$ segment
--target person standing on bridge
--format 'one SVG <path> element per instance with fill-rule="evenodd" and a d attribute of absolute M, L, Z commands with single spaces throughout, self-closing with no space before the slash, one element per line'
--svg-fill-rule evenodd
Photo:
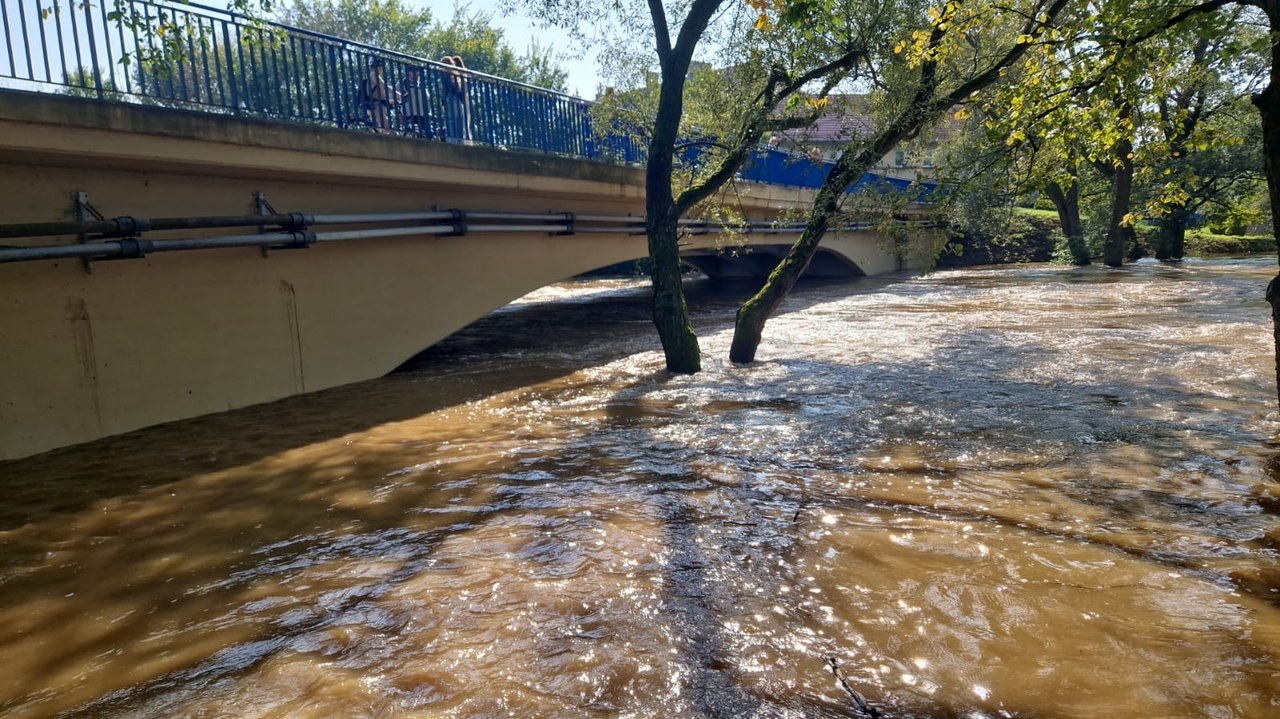
<path fill-rule="evenodd" d="M 380 133 L 387 134 L 391 133 L 390 118 L 390 107 L 394 102 L 384 78 L 385 64 L 381 58 L 376 58 L 372 61 L 368 77 L 365 79 L 364 95 L 370 120 L 375 130 Z"/>
<path fill-rule="evenodd" d="M 447 75 L 445 89 L 446 140 L 453 143 L 472 144 L 471 118 L 469 98 L 469 81 L 467 77 L 465 64 L 460 56 L 443 56 L 440 62 L 446 66 Z"/>
<path fill-rule="evenodd" d="M 398 86 L 401 111 L 405 118 L 406 131 L 427 139 L 435 139 L 436 135 L 430 105 L 430 95 L 422 80 L 422 69 L 416 66 L 408 66 L 405 77 Z"/>

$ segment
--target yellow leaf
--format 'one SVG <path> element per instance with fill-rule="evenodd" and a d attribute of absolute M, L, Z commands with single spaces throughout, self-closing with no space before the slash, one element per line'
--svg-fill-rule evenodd
<path fill-rule="evenodd" d="M 762 12 L 759 16 L 755 24 L 755 30 L 763 30 L 769 27 L 770 22 L 767 14 Z"/>

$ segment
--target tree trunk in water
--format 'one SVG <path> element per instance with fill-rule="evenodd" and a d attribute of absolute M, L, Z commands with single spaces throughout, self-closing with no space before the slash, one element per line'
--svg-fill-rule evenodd
<path fill-rule="evenodd" d="M 663 347 L 667 370 L 677 373 L 692 374 L 701 370 L 699 344 L 689 320 L 687 303 L 683 292 L 681 267 L 678 244 L 678 214 L 671 185 L 674 162 L 674 149 L 682 112 L 684 79 L 688 65 L 687 58 L 669 58 L 663 63 L 662 82 L 646 168 L 646 227 L 650 257 L 652 261 L 653 321 Z"/>
<path fill-rule="evenodd" d="M 1124 227 L 1126 254 L 1127 261 L 1134 262 L 1148 255 L 1146 250 L 1140 242 L 1134 224 L 1129 224 Z"/>
<path fill-rule="evenodd" d="M 1180 206 L 1171 210 L 1161 221 L 1155 252 L 1155 258 L 1163 261 L 1183 259 L 1187 222 L 1189 214 L 1185 207 Z"/>
<path fill-rule="evenodd" d="M 875 154 L 882 143 L 873 142 L 852 160 L 847 152 L 837 162 L 816 196 L 811 215 L 801 236 L 793 245 L 787 255 L 774 269 L 759 292 L 745 302 L 738 310 L 730 353 L 730 361 L 736 363 L 749 363 L 754 361 L 766 321 L 785 298 L 807 267 L 839 206 L 839 199 L 846 187 L 865 173 L 883 153 Z"/>
<path fill-rule="evenodd" d="M 1278 256 L 1280 260 L 1280 0 L 1269 0 L 1263 8 L 1269 19 L 1271 34 L 1271 63 L 1269 83 L 1265 89 L 1251 99 L 1260 112 L 1263 136 L 1264 168 L 1267 179 L 1273 231 L 1276 242 Z M 1269 283 L 1266 292 L 1266 298 L 1271 307 L 1273 326 L 1273 335 L 1276 351 L 1276 378 L 1277 398 L 1280 402 L 1280 274 Z"/>
<path fill-rule="evenodd" d="M 1112 267 L 1119 267 L 1123 264 L 1131 230 L 1125 223 L 1125 219 L 1130 209 L 1134 168 L 1132 157 L 1132 142 L 1126 139 L 1118 143 L 1116 149 L 1117 164 L 1114 176 L 1114 188 L 1109 226 L 1103 260 L 1106 265 Z"/>
<path fill-rule="evenodd" d="M 824 185 L 803 233 L 785 257 L 773 270 L 761 290 L 739 308 L 735 323 L 735 331 L 730 350 L 730 361 L 736 363 L 749 363 L 754 361 L 766 321 L 794 286 L 807 267 L 818 245 L 828 228 L 831 216 L 836 213 L 838 192 Z"/>
<path fill-rule="evenodd" d="M 1045 190 L 1055 207 L 1073 264 L 1083 267 L 1092 263 L 1089 252 L 1084 240 L 1079 208 L 1079 183 L 1073 180 L 1065 190 L 1058 182 L 1052 182 L 1047 185 Z"/>
<path fill-rule="evenodd" d="M 646 201 L 649 253 L 652 260 L 651 277 L 653 296 L 653 321 L 663 347 L 667 369 L 674 373 L 692 374 L 700 371 L 700 350 L 697 338 L 689 321 L 687 302 L 683 293 L 681 266 L 678 247 L 678 214 L 670 197 L 670 179 L 659 182 L 666 188 L 667 200 L 664 204 L 659 196 L 655 203 L 654 182 L 650 179 Z"/>

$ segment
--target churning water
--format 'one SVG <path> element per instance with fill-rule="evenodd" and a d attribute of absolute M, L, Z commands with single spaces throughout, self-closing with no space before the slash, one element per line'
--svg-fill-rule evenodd
<path fill-rule="evenodd" d="M 0 466 L 0 713 L 8 717 L 859 717 L 841 679 L 887 717 L 1276 717 L 1280 712 L 1280 484 L 1267 472 L 1278 434 L 1268 308 L 1261 297 L 1275 260 L 1189 261 L 1181 268 L 1142 263 L 1118 271 L 1037 266 L 959 271 L 803 288 L 769 324 L 758 364 L 740 368 L 725 363 L 736 289 L 691 287 L 707 368 L 695 377 L 664 374 L 641 289 L 613 280 L 552 288 L 494 315 L 384 379 L 128 435 Z"/>

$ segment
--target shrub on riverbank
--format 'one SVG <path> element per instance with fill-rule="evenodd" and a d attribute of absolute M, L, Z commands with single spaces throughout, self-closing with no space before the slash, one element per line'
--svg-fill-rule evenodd
<path fill-rule="evenodd" d="M 1003 222 L 993 223 L 989 229 L 966 229 L 957 233 L 950 246 L 938 260 L 938 267 L 958 267 L 988 264 L 1052 261 L 1066 257 L 1065 243 L 1055 211 L 1049 210 L 1019 208 Z M 1200 230 L 1187 232 L 1184 249 L 1187 256 L 1234 255 L 1276 252 L 1275 239 L 1270 235 L 1222 235 Z M 1135 229 L 1141 256 L 1153 256 L 1159 228 L 1142 222 Z M 1100 255 L 1101 243 L 1097 241 L 1090 243 L 1090 248 Z"/>
<path fill-rule="evenodd" d="M 1187 231 L 1184 248 L 1186 256 L 1252 254 L 1276 251 L 1275 239 L 1270 235 L 1223 235 L 1197 230 Z M 1158 238 L 1159 228 L 1149 224 L 1139 224 L 1136 229 L 1138 241 L 1149 254 L 1153 254 L 1153 248 Z"/>
<path fill-rule="evenodd" d="M 1274 237 L 1266 235 L 1241 235 L 1237 236 L 1202 233 L 1189 233 L 1186 239 L 1186 253 L 1191 255 L 1226 254 L 1240 254 L 1270 252 L 1276 252 L 1276 243 Z"/>

